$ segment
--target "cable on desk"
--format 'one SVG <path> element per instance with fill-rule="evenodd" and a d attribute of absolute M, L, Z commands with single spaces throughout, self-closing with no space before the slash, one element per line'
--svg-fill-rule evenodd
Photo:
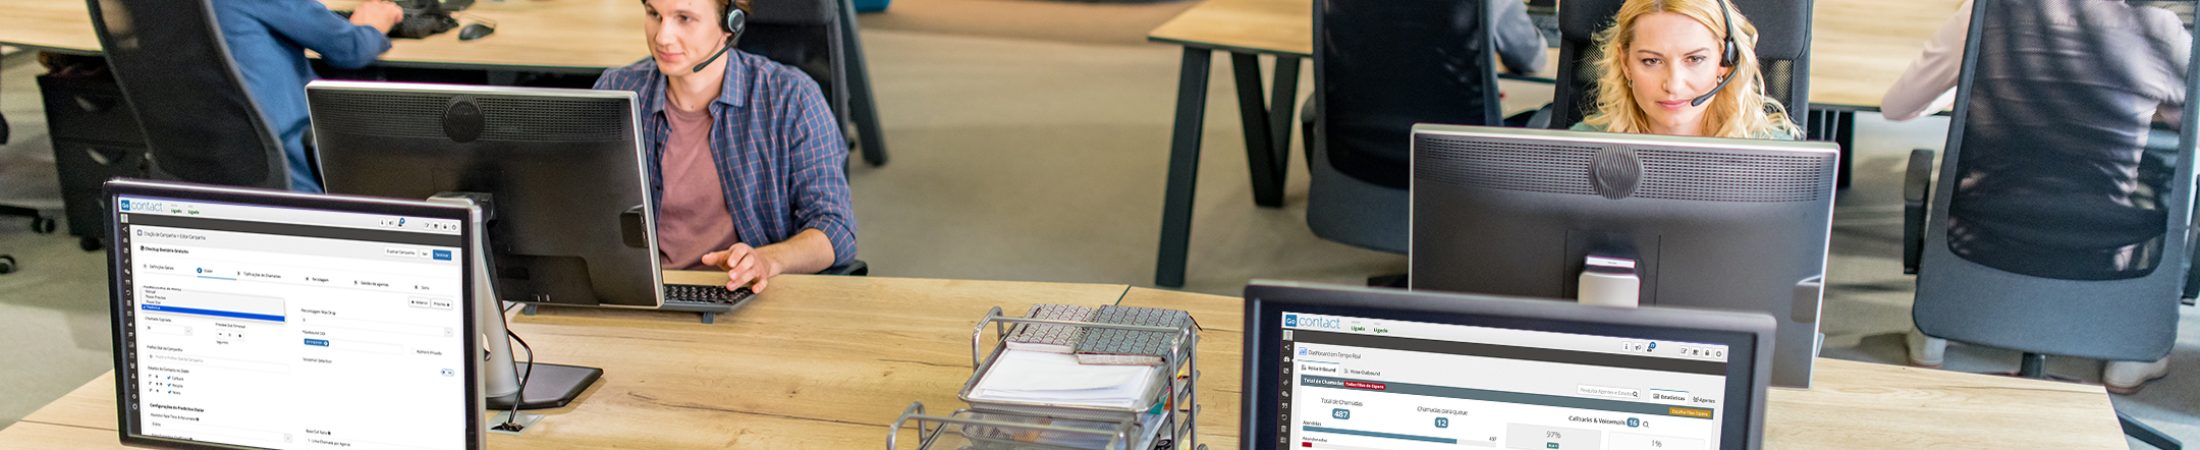
<path fill-rule="evenodd" d="M 497 431 L 516 432 L 523 430 L 525 426 L 516 422 L 519 408 L 524 401 L 524 391 L 531 373 L 533 362 L 533 351 L 523 338 L 511 331 L 506 315 L 517 303 L 507 302 L 498 315 L 500 322 L 505 323 L 506 337 L 511 340 L 515 341 L 528 353 L 524 369 L 520 371 L 518 390 L 514 393 L 514 400 L 506 421 L 492 428 Z"/>

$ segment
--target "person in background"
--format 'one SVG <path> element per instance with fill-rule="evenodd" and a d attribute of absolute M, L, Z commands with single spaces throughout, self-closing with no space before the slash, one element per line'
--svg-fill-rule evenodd
<path fill-rule="evenodd" d="M 847 152 L 838 124 L 816 83 L 797 69 L 733 48 L 741 28 L 727 18 L 747 16 L 748 0 L 642 0 L 644 29 L 651 56 L 628 66 L 606 70 L 594 88 L 635 92 L 639 101 L 644 149 L 647 157 L 662 267 L 669 270 L 710 268 L 729 272 L 728 289 L 744 287 L 762 293 L 772 278 L 783 273 L 814 273 L 855 260 L 855 223 L 845 171 Z"/>
<path fill-rule="evenodd" d="M 1576 130 L 1677 135 L 1793 140 L 1800 136 L 1799 128 L 1791 121 L 1783 105 L 1764 94 L 1764 80 L 1755 51 L 1758 34 L 1755 27 L 1723 0 L 1628 0 L 1619 9 L 1612 25 L 1596 37 L 1601 54 L 1592 73 L 1599 73 L 1596 110 L 1571 128 Z M 1731 29 L 1737 60 L 1722 65 L 1724 43 Z M 1718 87 L 1726 77 L 1733 77 L 1724 88 Z M 1694 101 L 1709 94 L 1707 101 Z"/>
<path fill-rule="evenodd" d="M 1515 0 L 1494 0 L 1489 3 L 1493 29 L 1493 47 L 1506 71 L 1527 76 L 1536 73 L 1546 62 L 1548 44 L 1545 37 L 1528 14 L 1526 3 Z"/>
<path fill-rule="evenodd" d="M 1965 127 L 1965 146 L 1992 152 L 1964 151 L 1952 204 L 1971 203 L 1968 207 L 1950 207 L 1948 227 L 1951 250 L 1969 260 L 2010 272 L 2062 279 L 2117 279 L 2144 274 L 2139 244 L 2078 248 L 2032 243 L 1996 230 L 2022 229 L 2028 225 L 1999 220 L 1976 201 L 2027 197 L 2032 205 L 2053 203 L 2106 214 L 2143 209 L 2169 186 L 2143 186 L 2148 179 L 2142 169 L 2151 128 L 2175 128 L 2185 100 L 2184 81 L 2189 65 L 2192 38 L 2175 14 L 2167 10 L 2099 0 L 2044 0 L 2023 2 L 2021 8 L 1997 8 L 1995 44 L 2008 48 L 1981 48 L 1979 68 L 2002 68 L 2007 75 L 1974 81 L 1970 118 Z M 1890 120 L 1905 121 L 1949 108 L 1953 104 L 1974 9 L 1968 0 L 1939 29 L 1920 55 L 1885 94 L 1881 113 Z M 2130 393 L 2168 372 L 2167 358 L 2156 361 L 2108 361 L 2101 377 L 2109 392 Z M 1910 365 L 1937 367 L 1943 364 L 1946 340 L 1926 336 L 1913 326 L 1906 337 Z M 2053 127 L 2024 122 L 2042 111 L 2052 111 Z M 2049 58 L 2024 58 L 2029 55 L 2053 55 Z"/>
<path fill-rule="evenodd" d="M 392 46 L 385 33 L 403 18 L 402 8 L 387 0 L 369 0 L 358 4 L 348 20 L 330 11 L 319 2 L 310 0 L 215 0 L 211 3 L 225 42 L 246 87 L 278 141 L 282 142 L 292 190 L 300 192 L 323 192 L 314 167 L 309 162 L 306 135 L 311 127 L 304 87 L 316 77 L 304 51 L 313 50 L 330 67 L 351 69 L 367 66 Z"/>

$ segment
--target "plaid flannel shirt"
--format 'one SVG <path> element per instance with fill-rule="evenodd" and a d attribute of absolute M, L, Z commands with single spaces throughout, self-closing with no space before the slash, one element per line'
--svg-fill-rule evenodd
<path fill-rule="evenodd" d="M 728 62 L 721 93 L 707 108 L 714 121 L 710 132 L 711 150 L 734 229 L 742 241 L 756 247 L 781 242 L 806 229 L 818 229 L 828 237 L 834 250 L 834 266 L 856 259 L 856 224 L 845 167 L 848 152 L 837 121 L 815 82 L 796 69 L 736 49 L 725 56 Z M 663 180 L 659 166 L 668 134 L 666 80 L 652 59 L 646 58 L 631 65 L 606 70 L 593 87 L 636 92 L 650 178 L 652 210 L 662 206 Z"/>

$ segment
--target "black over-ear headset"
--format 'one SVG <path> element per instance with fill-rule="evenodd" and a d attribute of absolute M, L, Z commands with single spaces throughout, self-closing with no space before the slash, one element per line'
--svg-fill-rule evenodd
<path fill-rule="evenodd" d="M 1723 38 L 1721 66 L 1731 68 L 1739 64 L 1740 56 L 1740 50 L 1734 36 L 1735 30 L 1728 0 L 1717 0 L 1720 5 L 1726 32 Z M 1733 80 L 1739 71 L 1730 69 L 1729 72 L 1713 90 L 1695 98 L 1690 103 L 1691 107 L 1699 106 L 1710 100 Z"/>
<path fill-rule="evenodd" d="M 726 54 L 739 38 L 745 29 L 746 12 L 738 6 L 737 0 L 727 2 L 725 12 L 721 23 L 722 29 L 731 34 L 728 38 L 714 55 L 691 68 L 691 72 L 699 72 L 719 58 Z"/>

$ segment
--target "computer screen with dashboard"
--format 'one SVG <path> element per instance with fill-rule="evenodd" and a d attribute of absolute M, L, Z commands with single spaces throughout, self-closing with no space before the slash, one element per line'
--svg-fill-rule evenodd
<path fill-rule="evenodd" d="M 1255 330 L 1248 349 L 1248 398 L 1256 449 L 1449 449 L 1467 447 L 1518 449 L 1752 449 L 1767 374 L 1771 320 L 1765 316 L 1703 311 L 1613 308 L 1477 296 L 1272 285 L 1248 288 L 1248 327 Z"/>
<path fill-rule="evenodd" d="M 468 289 L 467 209 L 420 203 L 116 180 L 108 184 L 111 204 L 111 264 L 119 430 L 125 442 L 215 448 L 376 448 L 479 449 L 478 343 Z"/>

